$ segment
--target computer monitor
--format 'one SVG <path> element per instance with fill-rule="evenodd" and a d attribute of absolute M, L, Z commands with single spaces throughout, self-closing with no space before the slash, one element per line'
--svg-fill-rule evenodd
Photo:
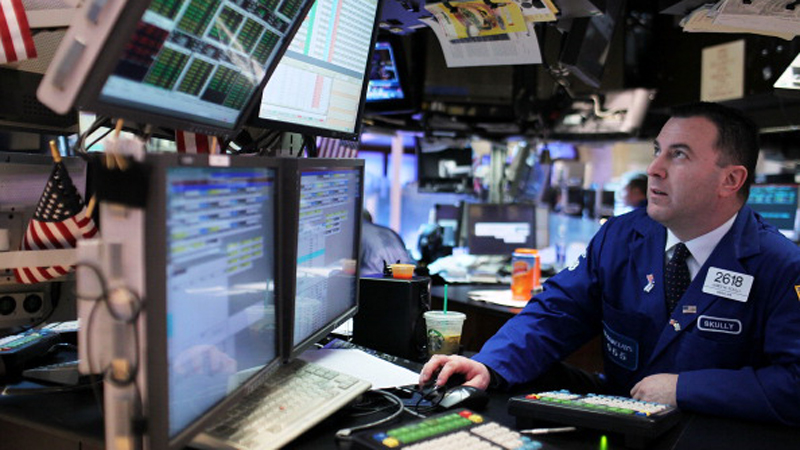
<path fill-rule="evenodd" d="M 616 204 L 616 191 L 610 190 L 600 190 L 598 193 L 598 201 L 596 205 L 595 216 L 603 218 L 604 217 L 609 217 L 613 216 Z"/>
<path fill-rule="evenodd" d="M 466 245 L 470 254 L 477 255 L 511 255 L 516 248 L 536 248 L 536 209 L 534 204 L 476 204 L 465 204 L 466 212 L 465 216 L 467 229 L 466 238 Z"/>
<path fill-rule="evenodd" d="M 766 221 L 779 229 L 782 234 L 795 241 L 800 237 L 798 233 L 800 229 L 798 210 L 798 184 L 763 184 L 761 185 L 752 185 L 747 203 L 752 209 L 760 214 Z"/>
<path fill-rule="evenodd" d="M 442 244 L 445 246 L 456 247 L 458 243 L 459 228 L 461 215 L 461 209 L 459 205 L 445 204 L 437 204 L 434 206 L 435 210 L 435 215 L 434 219 L 436 224 L 442 227 L 443 231 L 444 231 Z"/>
<path fill-rule="evenodd" d="M 417 138 L 416 143 L 418 191 L 423 192 L 442 192 L 469 193 L 473 191 L 473 152 L 467 143 L 460 140 L 431 138 Z"/>
<path fill-rule="evenodd" d="M 279 283 L 277 276 L 278 255 L 281 247 L 277 226 L 280 189 L 278 161 L 264 158 L 229 158 L 221 165 L 207 155 L 149 154 L 146 161 L 151 168 L 145 230 L 146 241 L 146 387 L 145 414 L 147 418 L 146 437 L 150 449 L 181 449 L 196 434 L 280 365 L 280 312 L 276 301 Z"/>
<path fill-rule="evenodd" d="M 600 88 L 610 47 L 615 28 L 620 22 L 625 9 L 625 0 L 608 0 L 603 14 L 573 19 L 570 29 L 565 36 L 559 61 L 563 65 L 573 74 L 587 85 L 593 88 Z"/>
<path fill-rule="evenodd" d="M 332 0 L 316 0 L 279 64 L 263 91 L 260 104 L 249 124 L 256 127 L 282 129 L 296 132 L 356 141 L 360 134 L 362 109 L 368 80 L 368 67 L 375 39 L 375 25 L 379 10 L 379 0 L 342 1 Z"/>
<path fill-rule="evenodd" d="M 282 257 L 282 261 L 294 261 L 296 266 L 287 265 L 288 272 L 280 275 L 286 289 L 282 295 L 286 304 L 291 330 L 284 340 L 286 359 L 292 359 L 323 338 L 357 312 L 358 298 L 359 256 L 363 194 L 363 160 L 349 159 L 288 159 L 283 171 L 294 176 L 290 184 L 295 195 L 287 195 L 284 215 L 287 220 L 285 241 L 287 253 Z"/>
<path fill-rule="evenodd" d="M 413 85 L 412 76 L 407 67 L 402 41 L 402 36 L 392 35 L 378 35 L 372 57 L 368 88 L 366 95 L 365 114 L 390 114 L 409 113 L 418 110 L 418 97 Z"/>
<path fill-rule="evenodd" d="M 366 99 L 368 104 L 373 102 L 389 100 L 402 100 L 405 96 L 397 66 L 397 58 L 394 53 L 395 52 L 389 42 L 385 41 L 377 41 L 372 56 L 372 63 L 370 72 L 368 89 Z"/>
<path fill-rule="evenodd" d="M 257 95 L 272 72 L 310 5 L 312 0 L 286 0 L 193 2 L 189 0 L 165 1 L 109 0 L 100 8 L 97 3 L 86 2 L 73 21 L 38 91 L 38 99 L 60 114 L 74 106 L 100 114 L 142 123 L 228 137 L 234 135 L 255 104 Z"/>

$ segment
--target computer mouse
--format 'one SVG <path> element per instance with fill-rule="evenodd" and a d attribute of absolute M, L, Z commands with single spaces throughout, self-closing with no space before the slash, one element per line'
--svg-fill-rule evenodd
<path fill-rule="evenodd" d="M 488 394 L 483 390 L 471 386 L 461 385 L 449 389 L 445 392 L 438 406 L 445 409 L 450 409 L 455 407 L 475 410 L 484 409 L 489 399 Z"/>

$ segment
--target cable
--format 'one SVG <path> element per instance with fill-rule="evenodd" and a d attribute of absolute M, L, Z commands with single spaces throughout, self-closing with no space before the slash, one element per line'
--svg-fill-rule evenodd
<path fill-rule="evenodd" d="M 343 440 L 350 440 L 353 432 L 359 431 L 375 427 L 393 420 L 399 416 L 405 409 L 404 405 L 401 399 L 396 396 L 395 395 L 383 390 L 373 390 L 372 392 L 382 395 L 387 399 L 398 405 L 398 409 L 390 415 L 379 420 L 366 424 L 348 428 L 344 428 L 337 431 L 335 435 L 336 439 Z"/>
<path fill-rule="evenodd" d="M 110 133 L 114 131 L 114 129 L 109 129 L 106 131 L 100 136 L 93 141 L 88 145 L 85 146 L 83 150 L 84 152 L 88 152 L 89 149 L 99 142 L 107 137 Z"/>

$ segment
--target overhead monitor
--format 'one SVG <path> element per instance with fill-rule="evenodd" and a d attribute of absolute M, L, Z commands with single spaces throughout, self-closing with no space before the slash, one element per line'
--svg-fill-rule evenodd
<path fill-rule="evenodd" d="M 276 305 L 278 252 L 280 243 L 276 225 L 279 190 L 277 161 L 264 158 L 229 158 L 225 166 L 210 166 L 208 155 L 149 154 L 146 161 L 152 169 L 146 213 L 146 275 L 147 311 L 146 398 L 147 435 L 152 449 L 182 449 L 192 438 L 280 365 L 280 322 Z"/>
<path fill-rule="evenodd" d="M 368 81 L 369 62 L 375 38 L 376 22 L 379 10 L 379 0 L 316 0 L 264 90 L 255 116 L 249 123 L 254 127 L 275 128 L 321 136 L 353 140 L 358 138 L 365 93 Z"/>
<path fill-rule="evenodd" d="M 291 335 L 286 337 L 286 358 L 291 359 L 320 340 L 356 313 L 358 304 L 359 255 L 363 196 L 363 160 L 347 159 L 288 159 L 286 173 L 294 173 L 293 189 L 299 193 L 293 197 L 284 197 L 287 202 L 285 216 L 293 215 L 287 226 L 288 233 L 285 242 L 288 251 L 281 260 L 296 261 L 295 272 L 281 274 L 286 288 L 283 294 L 292 326 Z"/>
<path fill-rule="evenodd" d="M 100 114 L 158 126 L 219 135 L 225 137 L 234 135 L 256 102 L 257 94 L 271 74 L 310 5 L 311 0 L 257 0 L 204 2 L 197 0 L 162 1 L 109 0 L 102 6 L 95 2 L 86 2 L 75 17 L 38 91 L 39 100 L 61 114 L 73 106 Z"/>
<path fill-rule="evenodd" d="M 472 150 L 469 144 L 460 140 L 431 138 L 418 138 L 416 142 L 418 190 L 422 192 L 439 192 L 468 193 L 473 191 L 473 176 L 472 172 L 473 156 Z"/>
<path fill-rule="evenodd" d="M 761 215 L 766 221 L 779 229 L 782 234 L 795 241 L 799 241 L 798 231 L 800 227 L 798 212 L 798 184 L 762 184 L 760 185 L 752 185 L 747 203 L 750 207 Z"/>
<path fill-rule="evenodd" d="M 368 103 L 372 102 L 390 100 L 401 100 L 405 97 L 397 67 L 397 58 L 394 51 L 389 42 L 383 41 L 377 41 L 372 56 L 372 64 L 370 72 L 368 89 L 366 99 Z"/>
<path fill-rule="evenodd" d="M 536 209 L 534 205 L 528 204 L 465 204 L 466 212 L 465 216 L 467 229 L 466 236 L 466 245 L 470 254 L 477 255 L 505 255 L 509 256 L 518 248 L 536 248 L 535 224 L 536 214 Z"/>
<path fill-rule="evenodd" d="M 379 35 L 374 47 L 370 69 L 369 82 L 366 96 L 365 113 L 370 114 L 390 114 L 414 112 L 417 108 L 416 96 L 412 84 L 411 75 L 408 71 L 405 59 L 405 54 L 401 42 L 401 38 L 395 35 L 387 36 Z"/>
<path fill-rule="evenodd" d="M 782 73 L 775 82 L 773 86 L 775 89 L 776 94 L 781 94 L 789 96 L 798 97 L 800 96 L 800 54 L 794 58 L 790 64 Z"/>
<path fill-rule="evenodd" d="M 625 9 L 625 0 L 608 0 L 603 14 L 573 19 L 571 27 L 565 36 L 559 60 L 570 72 L 587 85 L 595 89 L 600 87 L 614 32 L 621 19 Z"/>

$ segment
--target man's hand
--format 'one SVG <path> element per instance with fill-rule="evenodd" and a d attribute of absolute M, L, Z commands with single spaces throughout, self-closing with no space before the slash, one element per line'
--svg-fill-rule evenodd
<path fill-rule="evenodd" d="M 458 373 L 463 374 L 466 380 L 465 385 L 472 386 L 484 390 L 488 387 L 491 377 L 487 367 L 480 363 L 461 356 L 451 355 L 434 355 L 425 365 L 420 374 L 419 384 L 423 385 L 428 382 L 438 370 L 438 374 L 434 384 L 442 387 L 453 374 Z"/>
<path fill-rule="evenodd" d="M 634 399 L 677 406 L 676 394 L 678 374 L 656 374 L 644 378 L 635 385 L 631 391 L 631 395 Z"/>

